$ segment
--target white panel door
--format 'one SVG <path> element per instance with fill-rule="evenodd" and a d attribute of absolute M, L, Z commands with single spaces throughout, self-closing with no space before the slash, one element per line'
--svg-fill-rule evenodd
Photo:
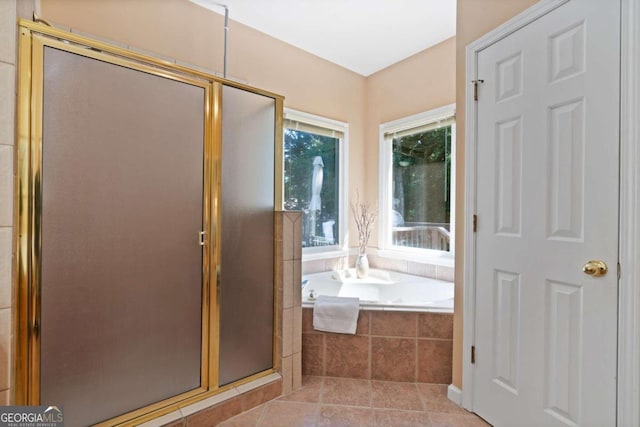
<path fill-rule="evenodd" d="M 571 0 L 478 54 L 479 99 L 477 105 L 477 173 L 476 296 L 474 390 L 474 411 L 496 426 L 615 426 L 616 390 L 619 106 L 619 36 L 620 6 L 618 1 Z M 609 273 L 596 278 L 583 272 L 583 265 L 592 259 L 605 261 Z"/>

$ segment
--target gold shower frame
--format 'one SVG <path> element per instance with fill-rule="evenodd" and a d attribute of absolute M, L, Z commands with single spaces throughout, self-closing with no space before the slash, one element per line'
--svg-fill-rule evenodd
<path fill-rule="evenodd" d="M 274 301 L 273 368 L 264 371 L 222 387 L 218 387 L 219 345 L 219 293 L 220 235 L 217 231 L 220 214 L 221 176 L 221 120 L 222 86 L 227 85 L 272 98 L 275 102 L 275 188 L 274 205 L 277 211 L 282 207 L 283 189 L 283 96 L 220 78 L 214 75 L 64 31 L 42 24 L 20 19 L 18 28 L 19 46 L 18 68 L 19 73 L 17 111 L 16 176 L 14 201 L 15 221 L 14 298 L 16 308 L 13 315 L 14 330 L 13 347 L 13 403 L 17 405 L 38 405 L 40 392 L 39 353 L 40 289 L 41 243 L 40 239 L 42 184 L 42 125 L 43 51 L 47 46 L 204 88 L 206 94 L 204 148 L 203 226 L 207 237 L 203 250 L 201 386 L 195 389 L 102 422 L 100 426 L 137 425 L 214 395 L 238 385 L 276 372 L 279 368 L 279 355 L 277 333 L 279 327 L 278 314 L 277 284 L 278 258 L 274 258 Z"/>

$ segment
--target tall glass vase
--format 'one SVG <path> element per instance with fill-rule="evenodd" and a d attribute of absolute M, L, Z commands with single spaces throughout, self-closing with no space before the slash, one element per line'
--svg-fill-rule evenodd
<path fill-rule="evenodd" d="M 357 256 L 355 268 L 356 272 L 356 278 L 364 278 L 368 277 L 369 271 L 369 264 L 366 252 L 364 251 Z"/>

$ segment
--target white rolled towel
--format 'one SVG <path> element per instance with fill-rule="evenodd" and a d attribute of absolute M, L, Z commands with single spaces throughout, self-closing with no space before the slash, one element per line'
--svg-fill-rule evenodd
<path fill-rule="evenodd" d="M 313 318 L 313 323 L 314 329 L 329 332 L 349 334 L 355 334 L 357 326 L 357 321 L 359 313 L 359 298 L 353 298 L 319 295 L 314 303 Z"/>

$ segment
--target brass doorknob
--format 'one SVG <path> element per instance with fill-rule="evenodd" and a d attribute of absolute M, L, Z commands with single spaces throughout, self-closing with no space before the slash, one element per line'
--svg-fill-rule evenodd
<path fill-rule="evenodd" d="M 594 277 L 604 276 L 608 270 L 607 264 L 602 261 L 598 260 L 589 260 L 583 267 L 583 272 Z"/>

